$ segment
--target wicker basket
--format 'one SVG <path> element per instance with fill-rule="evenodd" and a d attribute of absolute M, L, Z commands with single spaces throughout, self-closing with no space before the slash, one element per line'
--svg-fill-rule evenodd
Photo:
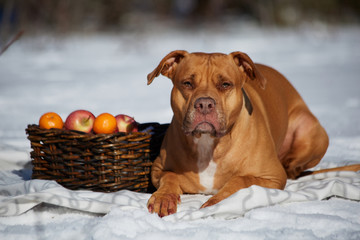
<path fill-rule="evenodd" d="M 90 134 L 74 131 L 58 129 L 43 130 L 37 125 L 28 125 L 26 132 L 31 143 L 32 150 L 31 155 L 33 168 L 32 179 L 39 179 L 54 180 L 65 187 L 73 190 L 80 189 L 85 189 L 102 192 L 111 192 L 126 189 L 141 192 L 152 192 L 152 187 L 150 180 L 150 169 L 153 161 L 158 154 L 164 134 L 169 124 L 162 125 L 155 123 L 149 123 L 147 124 L 141 124 L 138 129 L 142 130 L 151 127 L 151 131 L 127 134 L 123 133 L 105 134 Z"/>

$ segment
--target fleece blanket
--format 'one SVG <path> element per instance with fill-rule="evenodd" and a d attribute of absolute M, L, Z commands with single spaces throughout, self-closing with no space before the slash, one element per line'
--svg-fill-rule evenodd
<path fill-rule="evenodd" d="M 202 209 L 199 209 L 204 202 L 212 196 L 205 195 L 182 195 L 180 204 L 177 213 L 166 217 L 163 219 L 170 221 L 192 220 L 211 217 L 222 219 L 231 219 L 243 216 L 247 212 L 253 209 L 268 206 L 293 202 L 315 201 L 320 200 L 327 199 L 334 196 L 352 200 L 360 200 L 360 172 L 344 172 L 335 172 L 323 173 L 305 177 L 295 180 L 289 180 L 284 190 L 269 189 L 254 185 L 248 188 L 240 190 L 228 198 L 213 206 Z M 102 193 L 82 190 L 74 191 L 65 188 L 53 181 L 39 180 L 15 181 L 9 177 L 9 173 L 0 170 L 0 216 L 10 216 L 19 215 L 42 203 L 45 203 L 88 212 L 107 214 L 113 206 L 125 210 L 141 209 L 147 212 L 146 204 L 151 194 L 138 193 L 125 190 L 113 193 Z"/>

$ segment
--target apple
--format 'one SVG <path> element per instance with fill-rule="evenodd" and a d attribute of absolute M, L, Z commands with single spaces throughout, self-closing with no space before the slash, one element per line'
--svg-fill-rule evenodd
<path fill-rule="evenodd" d="M 76 110 L 71 113 L 67 118 L 65 122 L 65 128 L 71 130 L 75 130 L 87 133 L 91 133 L 95 119 L 95 116 L 90 112 L 86 110 Z"/>
<path fill-rule="evenodd" d="M 123 132 L 127 133 L 136 132 L 138 131 L 138 123 L 131 117 L 124 114 L 120 114 L 114 117 L 116 118 L 117 124 L 118 132 Z"/>

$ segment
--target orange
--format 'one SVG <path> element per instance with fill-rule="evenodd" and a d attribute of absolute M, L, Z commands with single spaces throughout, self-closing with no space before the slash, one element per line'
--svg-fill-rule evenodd
<path fill-rule="evenodd" d="M 117 122 L 114 116 L 108 113 L 103 113 L 96 117 L 96 118 L 94 122 L 93 129 L 94 132 L 97 133 L 103 133 L 108 134 L 113 133 L 116 131 L 117 127 Z"/>
<path fill-rule="evenodd" d="M 42 115 L 39 120 L 39 124 L 40 128 L 48 129 L 55 128 L 62 129 L 64 124 L 62 118 L 56 113 L 52 112 L 49 112 Z"/>

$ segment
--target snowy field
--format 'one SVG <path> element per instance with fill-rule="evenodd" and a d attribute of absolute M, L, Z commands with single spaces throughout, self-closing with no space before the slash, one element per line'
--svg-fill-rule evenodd
<path fill-rule="evenodd" d="M 178 49 L 190 51 L 221 52 L 244 51 L 255 61 L 273 66 L 285 75 L 295 86 L 328 132 L 330 139 L 330 148 L 318 168 L 360 163 L 360 27 L 333 27 L 319 26 L 299 28 L 294 30 L 260 29 L 234 24 L 210 29 L 168 30 L 143 29 L 143 31 L 114 34 L 103 34 L 73 35 L 66 37 L 40 36 L 24 37 L 13 45 L 0 58 L 0 185 L 3 189 L 12 184 L 31 184 L 30 149 L 25 133 L 26 124 L 37 123 L 41 114 L 50 111 L 58 112 L 64 119 L 70 112 L 77 109 L 88 109 L 96 115 L 105 112 L 116 114 L 123 113 L 133 116 L 140 122 L 169 122 L 172 114 L 169 104 L 171 82 L 163 77 L 157 78 L 150 87 L 146 85 L 146 76 L 168 52 Z M 274 204 L 253 208 L 229 219 L 213 216 L 203 217 L 191 220 L 183 219 L 177 220 L 161 219 L 146 212 L 145 204 L 149 195 L 136 195 L 142 205 L 137 208 L 112 206 L 106 214 L 94 213 L 43 203 L 19 215 L 0 217 L 0 239 L 157 239 L 311 239 L 360 239 L 360 202 L 339 198 Z M 353 194 L 360 196 L 359 172 L 352 176 Z M 5 192 L 0 191 L 0 199 L 6 199 Z M 183 196 L 185 202 L 192 196 Z M 4 215 L 3 208 L 0 208 L 0 216 Z M 204 199 L 203 195 L 195 199 Z"/>

